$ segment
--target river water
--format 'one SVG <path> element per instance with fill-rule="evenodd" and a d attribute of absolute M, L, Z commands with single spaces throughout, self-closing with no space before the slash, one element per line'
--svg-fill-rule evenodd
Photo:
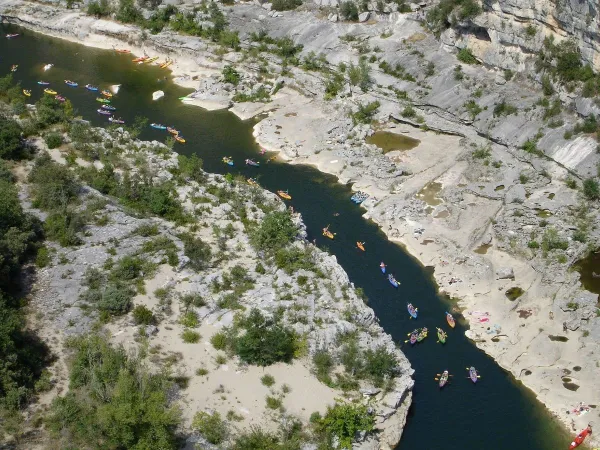
<path fill-rule="evenodd" d="M 184 154 L 195 153 L 203 159 L 207 172 L 240 174 L 257 178 L 262 186 L 272 191 L 287 189 L 293 198 L 290 204 L 301 213 L 308 229 L 309 238 L 335 255 L 356 286 L 363 288 L 384 329 L 399 343 L 416 371 L 413 403 L 402 439 L 397 448 L 401 450 L 508 449 L 552 450 L 568 448 L 569 438 L 530 392 L 464 337 L 465 328 L 460 322 L 450 331 L 446 346 L 437 343 L 433 333 L 422 343 L 412 348 L 404 342 L 407 334 L 418 325 L 434 330 L 437 325 L 447 329 L 444 313 L 449 304 L 438 295 L 430 273 L 399 246 L 389 242 L 376 224 L 363 218 L 361 209 L 349 201 L 351 187 L 338 184 L 335 177 L 324 174 L 309 166 L 295 166 L 275 161 L 267 163 L 267 155 L 261 156 L 251 134 L 253 122 L 240 120 L 228 111 L 209 112 L 197 107 L 184 105 L 177 98 L 190 92 L 165 79 L 170 73 L 155 66 L 133 64 L 131 56 L 86 47 L 61 40 L 46 37 L 17 27 L 0 25 L 0 75 L 7 74 L 12 64 L 20 65 L 14 75 L 24 88 L 32 90 L 31 102 L 39 98 L 44 89 L 35 82 L 42 79 L 51 82 L 50 87 L 71 100 L 77 112 L 97 126 L 108 124 L 106 119 L 95 112 L 99 106 L 95 94 L 80 87 L 89 83 L 105 88 L 113 84 L 121 84 L 121 90 L 111 103 L 118 108 L 117 114 L 130 123 L 139 115 L 178 128 L 187 140 L 186 145 L 176 144 L 176 150 Z M 434 379 L 435 374 L 445 369 L 454 375 L 454 382 L 440 392 Z M 378 268 L 381 260 L 402 284 L 397 290 L 393 289 Z M 466 379 L 466 367 L 472 365 L 480 371 L 481 381 L 475 385 Z M 148 128 L 140 138 L 164 140 L 168 134 Z M 410 320 L 405 307 L 409 301 L 419 308 L 418 321 Z M 334 241 L 322 238 L 320 230 L 328 224 L 337 235 Z M 251 156 L 262 163 L 260 168 L 246 167 L 243 160 Z M 154 103 L 150 93 L 160 89 L 165 92 L 165 97 Z M 223 156 L 232 156 L 236 165 L 232 169 L 221 162 Z M 70 88 L 63 83 L 64 78 L 79 82 L 80 88 Z M 22 33 L 18 38 L 10 40 L 3 38 L 8 31 Z M 355 241 L 365 241 L 366 252 L 357 251 Z M 50 70 L 43 73 L 42 66 L 48 62 L 56 65 Z"/>

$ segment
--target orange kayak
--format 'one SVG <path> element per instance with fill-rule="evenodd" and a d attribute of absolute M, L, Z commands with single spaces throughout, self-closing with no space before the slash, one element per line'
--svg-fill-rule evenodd
<path fill-rule="evenodd" d="M 358 248 L 364 252 L 365 250 L 364 245 L 365 244 L 361 242 L 357 242 L 356 244 Z"/>
<path fill-rule="evenodd" d="M 454 328 L 455 326 L 455 320 L 451 314 L 447 312 L 446 313 L 446 318 L 447 322 L 451 328 Z"/>
<path fill-rule="evenodd" d="M 587 435 L 591 433 L 591 427 L 590 429 L 589 427 L 585 429 L 575 437 L 574 441 L 570 444 L 569 449 L 570 450 L 574 449 L 583 443 Z"/>
<path fill-rule="evenodd" d="M 124 54 L 129 53 L 132 51 L 125 49 L 116 49 L 115 51 L 118 53 L 122 53 Z"/>
<path fill-rule="evenodd" d="M 282 198 L 287 200 L 291 200 L 293 198 L 286 192 L 288 191 L 283 191 L 279 190 L 281 191 L 277 191 L 277 194 Z"/>

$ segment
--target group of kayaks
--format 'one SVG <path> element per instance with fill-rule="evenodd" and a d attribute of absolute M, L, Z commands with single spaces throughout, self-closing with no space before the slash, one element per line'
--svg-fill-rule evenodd
<path fill-rule="evenodd" d="M 352 201 L 357 204 L 359 204 L 365 201 L 369 196 L 370 195 L 366 193 L 361 191 L 359 191 L 350 197 L 351 201 Z"/>
<path fill-rule="evenodd" d="M 436 378 L 434 378 L 438 383 L 440 389 L 450 382 L 450 377 L 454 376 L 450 374 L 448 370 L 445 370 L 440 374 L 436 374 Z M 478 372 L 475 367 L 472 366 L 465 369 L 468 371 L 468 376 L 467 378 L 471 380 L 474 384 L 479 380 L 480 376 Z"/>
<path fill-rule="evenodd" d="M 158 56 L 150 58 L 149 56 L 145 55 L 146 56 L 138 57 L 133 59 L 132 62 L 140 64 L 150 64 L 154 62 L 159 58 Z M 170 66 L 174 62 L 171 60 L 167 60 L 164 62 L 158 62 L 157 65 L 161 68 L 166 68 Z M 118 53 L 130 53 L 130 50 L 126 50 L 122 49 L 124 50 L 114 50 Z"/>
<path fill-rule="evenodd" d="M 176 142 L 181 143 L 183 143 L 182 144 L 186 142 L 185 137 L 181 136 L 180 131 L 173 127 L 168 126 L 158 123 L 151 123 L 150 126 L 151 128 L 159 130 L 165 130 L 172 135 Z"/>

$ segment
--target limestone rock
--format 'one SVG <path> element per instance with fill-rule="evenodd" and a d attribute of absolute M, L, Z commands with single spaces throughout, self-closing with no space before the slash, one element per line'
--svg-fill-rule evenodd
<path fill-rule="evenodd" d="M 358 19 L 360 23 L 368 21 L 370 17 L 370 13 L 369 11 L 365 11 L 365 12 L 360 13 Z"/>
<path fill-rule="evenodd" d="M 505 268 L 500 268 L 496 270 L 496 275 L 498 279 L 515 279 L 513 268 L 509 267 L 503 267 Z"/>

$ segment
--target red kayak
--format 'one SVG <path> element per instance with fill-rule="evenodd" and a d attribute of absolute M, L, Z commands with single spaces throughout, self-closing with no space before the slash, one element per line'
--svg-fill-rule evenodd
<path fill-rule="evenodd" d="M 589 427 L 585 429 L 580 433 L 579 433 L 571 444 L 570 443 L 569 450 L 570 450 L 574 449 L 583 443 L 586 437 L 592 432 L 591 427 L 587 426 Z"/>

